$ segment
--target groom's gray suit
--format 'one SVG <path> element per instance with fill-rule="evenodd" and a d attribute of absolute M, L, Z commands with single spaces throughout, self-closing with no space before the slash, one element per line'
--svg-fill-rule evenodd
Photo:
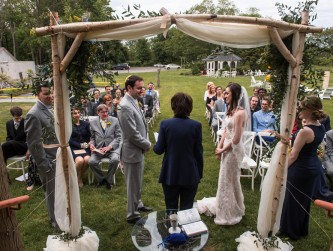
<path fill-rule="evenodd" d="M 109 116 L 106 122 L 106 128 L 104 131 L 100 122 L 100 117 L 96 116 L 90 123 L 91 138 L 91 142 L 97 149 L 108 146 L 112 146 L 112 150 L 108 152 L 104 155 L 98 153 L 92 152 L 91 157 L 89 160 L 89 165 L 93 172 L 98 182 L 101 183 L 105 179 L 109 184 L 113 185 L 113 176 L 116 171 L 119 160 L 120 149 L 119 145 L 121 141 L 121 132 L 119 124 L 117 119 L 113 117 Z M 99 165 L 101 159 L 106 157 L 110 159 L 109 169 L 105 177 L 104 176 Z"/>
<path fill-rule="evenodd" d="M 54 214 L 54 204 L 55 174 L 55 163 L 57 148 L 44 148 L 43 144 L 47 145 L 54 144 L 58 144 L 58 140 L 56 138 L 54 124 L 54 116 L 42 102 L 38 100 L 35 105 L 31 108 L 27 114 L 24 127 L 27 137 L 26 139 L 29 151 L 36 163 L 38 173 L 40 177 L 45 194 L 48 212 L 50 218 L 53 226 L 57 226 Z"/>
<path fill-rule="evenodd" d="M 123 164 L 127 187 L 127 220 L 135 219 L 140 216 L 140 214 L 137 209 L 143 206 L 141 199 L 141 192 L 144 164 L 144 152 L 148 150 L 151 145 L 147 136 L 147 130 L 144 116 L 140 109 L 137 105 L 136 100 L 127 93 L 126 93 L 119 106 L 117 114 L 122 131 L 123 142 L 121 152 L 121 160 Z"/>

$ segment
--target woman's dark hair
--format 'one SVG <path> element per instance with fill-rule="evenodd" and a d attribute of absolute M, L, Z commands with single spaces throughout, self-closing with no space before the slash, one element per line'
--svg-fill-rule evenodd
<path fill-rule="evenodd" d="M 232 98 L 231 102 L 228 106 L 226 115 L 230 116 L 231 114 L 232 116 L 232 111 L 236 109 L 238 104 L 238 101 L 240 97 L 241 93 L 241 86 L 239 84 L 230 82 L 226 88 L 230 87 L 229 88 L 230 92 L 231 92 Z"/>
<path fill-rule="evenodd" d="M 310 110 L 312 111 L 311 118 L 314 120 L 319 120 L 327 117 L 327 115 L 323 112 L 322 107 L 323 109 L 322 103 L 319 97 L 314 95 L 306 97 L 300 102 L 303 108 L 303 109 Z"/>
<path fill-rule="evenodd" d="M 179 92 L 181 93 L 176 93 L 171 99 L 171 107 L 176 117 L 188 117 L 192 111 L 193 107 L 193 101 L 190 95 L 183 93 Z"/>

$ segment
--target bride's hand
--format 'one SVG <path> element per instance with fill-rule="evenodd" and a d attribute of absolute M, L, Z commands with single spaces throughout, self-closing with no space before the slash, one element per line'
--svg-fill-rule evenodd
<path fill-rule="evenodd" d="M 216 148 L 215 153 L 215 155 L 220 155 L 221 154 L 223 149 L 221 148 Z"/>

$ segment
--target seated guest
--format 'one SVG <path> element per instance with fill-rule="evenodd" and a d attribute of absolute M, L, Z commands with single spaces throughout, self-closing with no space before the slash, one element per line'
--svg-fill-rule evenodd
<path fill-rule="evenodd" d="M 217 99 L 214 104 L 212 111 L 212 123 L 211 125 L 215 133 L 216 133 L 218 128 L 218 124 L 221 123 L 221 119 L 225 118 L 223 117 L 219 118 L 216 112 L 225 112 L 226 110 L 226 105 L 224 101 L 224 99 Z"/>
<path fill-rule="evenodd" d="M 161 113 L 160 108 L 160 106 L 159 93 L 156 89 L 155 91 L 155 87 L 153 83 L 152 82 L 153 89 L 156 93 L 156 103 L 153 109 L 153 110 L 156 109 L 159 114 Z"/>
<path fill-rule="evenodd" d="M 216 100 L 223 99 L 224 99 L 224 97 L 223 90 L 221 86 L 217 86 L 215 89 L 216 93 Z"/>
<path fill-rule="evenodd" d="M 258 109 L 261 109 L 261 103 L 263 99 L 264 98 L 265 98 L 267 94 L 267 90 L 264 88 L 259 88 L 258 91 L 258 99 L 259 97 L 258 102 L 258 106 L 257 104 Z"/>
<path fill-rule="evenodd" d="M 23 110 L 19 107 L 12 107 L 10 110 L 11 116 L 12 114 L 12 119 L 6 123 L 6 129 L 7 133 L 6 142 L 2 144 L 2 147 L 3 155 L 5 163 L 7 163 L 7 159 L 16 155 L 25 155 L 28 149 L 26 141 L 26 135 L 24 131 L 24 119 L 22 116 Z"/>
<path fill-rule="evenodd" d="M 148 95 L 152 97 L 153 101 L 153 108 L 155 108 L 156 107 L 157 99 L 158 101 L 157 97 L 157 93 L 154 89 L 154 84 L 151 82 L 149 82 L 148 85 L 148 89 L 146 91 L 146 95 Z"/>
<path fill-rule="evenodd" d="M 95 103 L 95 105 L 98 105 L 103 103 L 103 99 L 100 97 L 100 93 L 99 89 L 94 89 L 93 92 L 93 98 L 91 100 L 92 103 Z"/>
<path fill-rule="evenodd" d="M 211 114 L 209 122 L 209 126 L 211 126 L 212 120 L 212 109 L 214 105 L 214 103 L 216 99 L 216 89 L 214 84 L 213 84 L 209 86 L 208 94 L 206 100 L 206 107 L 207 109 L 210 113 Z"/>
<path fill-rule="evenodd" d="M 72 118 L 73 124 L 72 133 L 69 142 L 75 164 L 77 170 L 78 182 L 79 187 L 83 187 L 83 182 L 82 177 L 84 173 L 88 167 L 88 162 L 90 158 L 91 152 L 89 148 L 90 136 L 90 132 L 89 123 L 83 120 L 80 120 L 80 116 L 81 116 L 79 108 L 75 107 L 72 110 Z"/>
<path fill-rule="evenodd" d="M 145 87 L 142 88 L 143 96 L 137 101 L 140 102 L 142 104 L 142 108 L 146 118 L 151 118 L 153 114 L 153 100 L 151 96 L 146 94 L 145 90 L 146 91 Z"/>
<path fill-rule="evenodd" d="M 155 153 L 160 155 L 164 153 L 164 156 L 159 181 L 162 185 L 165 199 L 166 209 L 170 211 L 179 209 L 183 210 L 192 208 L 194 199 L 198 186 L 203 175 L 203 158 L 202 135 L 202 124 L 189 118 L 193 104 L 192 97 L 184 93 L 176 93 L 171 100 L 171 106 L 174 113 L 174 117 L 163 121 L 161 123 L 157 142 L 153 149 Z"/>
<path fill-rule="evenodd" d="M 320 120 L 320 122 L 324 127 L 326 132 L 328 132 L 330 129 L 331 131 L 330 118 L 328 115 L 326 118 Z"/>
<path fill-rule="evenodd" d="M 210 85 L 215 84 L 213 82 L 209 82 L 206 84 L 207 88 L 204 93 L 204 102 L 206 102 L 209 90 Z"/>
<path fill-rule="evenodd" d="M 89 100 L 87 96 L 81 96 L 82 113 L 81 114 L 83 120 L 88 120 L 87 117 L 90 116 L 95 116 L 97 115 L 96 110 L 97 105 L 94 104 L 96 103 L 89 101 Z"/>
<path fill-rule="evenodd" d="M 119 124 L 118 119 L 108 115 L 108 107 L 104 104 L 102 104 L 97 107 L 97 111 L 98 117 L 94 118 L 90 123 L 91 137 L 90 145 L 90 149 L 92 152 L 91 157 L 89 160 L 89 165 L 93 172 L 98 182 L 96 187 L 99 187 L 105 184 L 107 189 L 112 189 L 113 183 L 113 175 L 115 174 L 119 160 L 120 149 L 119 145 L 121 141 L 121 132 Z M 104 158 L 109 158 L 110 160 L 108 172 L 104 175 L 98 163 Z"/>
<path fill-rule="evenodd" d="M 258 111 L 261 109 L 257 107 L 259 106 L 257 106 L 258 104 L 259 99 L 258 96 L 252 96 L 250 99 L 250 106 L 251 116 L 251 120 L 252 132 L 253 130 L 253 113 Z"/>
<path fill-rule="evenodd" d="M 111 95 L 112 95 L 112 89 L 110 85 L 106 85 L 105 88 L 105 92 L 102 96 L 101 98 L 104 100 L 104 96 L 108 94 Z"/>
<path fill-rule="evenodd" d="M 112 89 L 111 94 L 114 99 L 116 96 L 116 92 L 118 89 L 121 93 L 122 95 L 122 88 L 121 90 L 120 85 L 121 84 L 117 83 L 114 85 L 114 89 Z"/>
<path fill-rule="evenodd" d="M 111 116 L 116 117 L 115 114 L 114 110 L 115 110 L 113 103 L 112 96 L 110 94 L 106 94 L 104 97 L 103 101 L 106 106 L 107 106 L 108 110 L 108 115 Z"/>
<path fill-rule="evenodd" d="M 253 131 L 256 132 L 267 132 L 272 133 L 275 131 L 276 115 L 273 114 L 273 111 L 269 110 L 270 102 L 271 101 L 267 98 L 263 98 L 262 101 L 261 106 L 261 110 L 258 111 L 253 113 Z M 264 136 L 263 139 L 266 141 L 272 142 L 275 138 L 275 137 L 268 136 Z"/>
<path fill-rule="evenodd" d="M 113 99 L 114 111 L 114 116 L 117 117 L 118 106 L 120 103 L 122 99 L 122 93 L 120 89 L 117 89 L 115 92 L 115 98 Z"/>
<path fill-rule="evenodd" d="M 330 131 L 326 132 L 326 143 L 324 156 L 322 162 L 325 169 L 326 176 L 329 182 L 329 186 L 331 191 L 333 191 L 333 130 L 328 130 Z"/>

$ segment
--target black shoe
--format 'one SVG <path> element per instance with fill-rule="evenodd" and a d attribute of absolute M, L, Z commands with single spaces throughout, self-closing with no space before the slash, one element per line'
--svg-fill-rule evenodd
<path fill-rule="evenodd" d="M 142 218 L 139 216 L 136 217 L 131 219 L 127 219 L 127 223 L 132 224 L 134 224 L 140 220 Z"/>
<path fill-rule="evenodd" d="M 97 183 L 95 187 L 98 188 L 104 185 L 105 184 L 105 180 L 100 181 L 102 182 Z"/>
<path fill-rule="evenodd" d="M 145 206 L 141 207 L 137 207 L 139 208 L 137 210 L 141 212 L 149 212 L 153 211 L 153 209 L 149 207 Z"/>
<path fill-rule="evenodd" d="M 112 190 L 113 186 L 109 183 L 106 183 L 106 189 L 111 190 Z"/>

